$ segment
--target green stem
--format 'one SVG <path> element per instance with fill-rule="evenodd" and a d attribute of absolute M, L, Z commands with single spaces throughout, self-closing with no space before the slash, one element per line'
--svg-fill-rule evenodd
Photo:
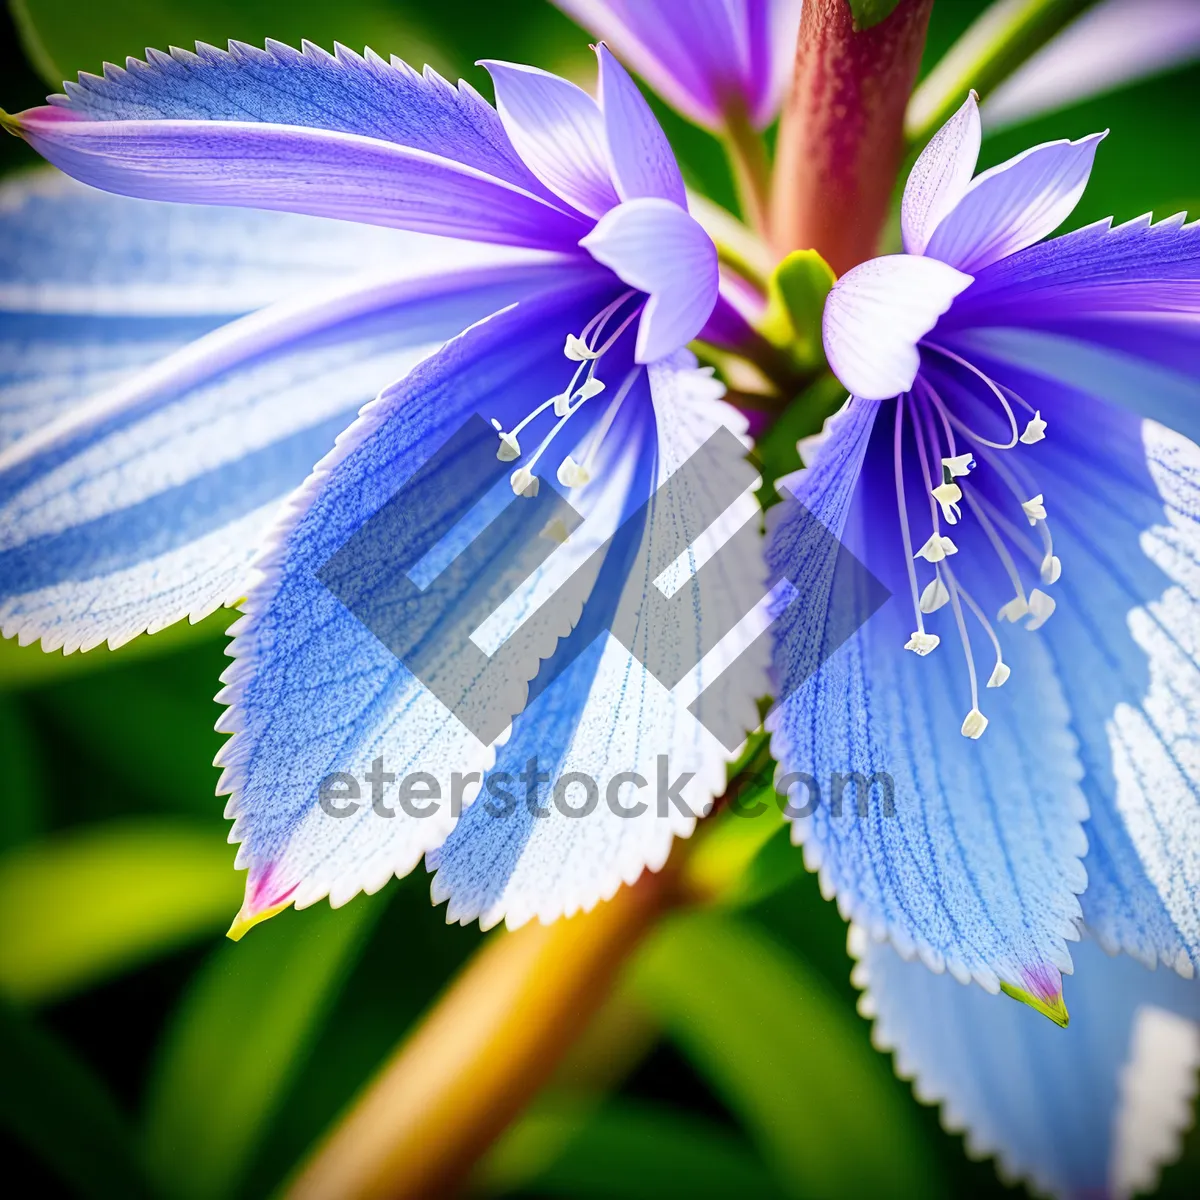
<path fill-rule="evenodd" d="M 766 234 L 769 211 L 770 166 L 762 137 L 751 123 L 743 107 L 739 106 L 726 111 L 726 127 L 723 142 L 734 177 L 743 218 L 760 237 Z"/>
<path fill-rule="evenodd" d="M 972 87 L 982 100 L 1055 35 L 1097 0 L 997 0 L 972 24 L 916 90 L 908 106 L 904 130 L 910 146 L 911 159 L 962 104 Z"/>

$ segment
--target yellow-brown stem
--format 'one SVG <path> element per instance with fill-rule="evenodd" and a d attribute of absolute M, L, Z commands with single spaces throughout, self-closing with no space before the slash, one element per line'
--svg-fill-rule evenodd
<path fill-rule="evenodd" d="M 769 207 L 770 168 L 765 143 L 742 108 L 732 107 L 725 114 L 726 126 L 724 141 L 727 155 L 734 177 L 743 219 L 758 234 L 765 237 L 768 229 Z"/>
<path fill-rule="evenodd" d="M 781 117 L 772 198 L 771 237 L 779 256 L 796 249 L 816 249 L 839 275 L 875 254 L 904 150 L 903 129 L 905 110 L 920 62 L 932 0 L 903 0 L 883 22 L 863 31 L 855 31 L 847 0 L 804 0 L 791 92 Z"/>
<path fill-rule="evenodd" d="M 538 1091 L 607 996 L 621 964 L 673 898 L 676 870 L 671 863 L 660 873 L 645 872 L 639 881 L 593 911 L 546 926 L 534 921 L 515 932 L 495 934 L 470 961 L 416 1031 L 396 1051 L 299 1173 L 286 1194 L 290 1200 L 396 1200 L 454 1195 L 485 1150 Z"/>

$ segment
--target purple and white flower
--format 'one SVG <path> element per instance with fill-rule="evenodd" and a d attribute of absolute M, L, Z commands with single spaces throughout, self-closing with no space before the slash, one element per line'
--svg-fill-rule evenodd
<path fill-rule="evenodd" d="M 362 269 L 328 287 L 297 269 L 285 300 L 223 326 L 206 307 L 197 326 L 165 329 L 165 359 L 148 346 L 114 350 L 112 387 L 87 372 L 1 452 L 3 633 L 70 649 L 112 642 L 245 598 L 226 678 L 222 785 L 249 883 L 238 930 L 287 903 L 344 902 L 439 852 L 435 893 L 456 920 L 547 919 L 590 906 L 665 859 L 674 835 L 690 833 L 695 819 L 676 809 L 625 820 L 604 809 L 583 823 L 548 808 L 547 819 L 485 820 L 479 804 L 459 824 L 448 794 L 435 817 L 364 808 L 336 821 L 318 806 L 319 783 L 334 772 L 458 772 L 466 803 L 488 768 L 520 770 L 534 754 L 555 777 L 578 771 L 600 781 L 631 770 L 653 780 L 657 755 L 691 783 L 685 797 L 698 813 L 723 786 L 727 749 L 687 711 L 688 689 L 669 691 L 613 638 L 598 639 L 517 720 L 505 745 L 483 745 L 315 579 L 314 572 L 473 414 L 494 423 L 496 457 L 512 467 L 501 494 L 479 497 L 493 509 L 556 479 L 585 521 L 502 606 L 486 635 L 499 644 L 722 424 L 743 437 L 747 425 L 686 348 L 719 306 L 716 248 L 691 215 L 673 152 L 632 79 L 600 45 L 599 98 L 539 69 L 489 61 L 497 109 L 471 89 L 375 56 L 237 45 L 160 55 L 66 85 L 67 94 L 5 122 L 51 161 L 80 180 L 124 196 L 235 208 L 229 225 L 190 207 L 180 219 L 204 238 L 263 227 L 245 207 L 302 214 L 270 229 L 262 253 L 302 261 L 323 243 Z M 157 285 L 182 302 L 171 261 L 145 263 L 145 310 Z M 159 205 L 110 202 L 114 222 L 167 221 Z M 762 575 L 758 552 L 729 562 L 731 596 Z M 234 274 L 221 280 L 232 312 L 255 306 L 254 284 Z M 605 562 L 604 597 L 651 585 Z M 13 201 L 27 227 L 46 217 L 18 188 Z M 722 519 L 738 527 L 757 511 L 749 492 Z M 66 190 L 55 219 L 76 220 L 84 199 Z M 717 672 L 736 650 L 718 648 L 693 674 Z M 47 297 L 32 255 L 26 284 L 36 305 Z"/>

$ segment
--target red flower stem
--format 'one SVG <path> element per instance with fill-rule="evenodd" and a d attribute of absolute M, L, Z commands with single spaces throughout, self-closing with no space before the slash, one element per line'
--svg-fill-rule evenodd
<path fill-rule="evenodd" d="M 796 249 L 816 249 L 839 274 L 875 255 L 903 156 L 905 110 L 918 71 L 933 0 L 902 0 L 884 22 L 856 32 L 847 0 L 804 0 L 792 88 L 781 119 L 772 201 L 771 238 L 780 256 Z"/>

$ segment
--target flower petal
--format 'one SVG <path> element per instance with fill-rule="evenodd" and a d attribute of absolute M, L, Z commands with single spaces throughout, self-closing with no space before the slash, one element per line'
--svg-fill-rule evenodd
<path fill-rule="evenodd" d="M 369 50 L 365 58 L 339 45 L 333 55 L 306 41 L 301 52 L 270 39 L 264 50 L 231 40 L 228 52 L 199 42 L 195 53 L 177 48 L 167 54 L 148 49 L 146 62 L 129 57 L 125 70 L 107 63 L 102 77 L 86 73 L 63 85 L 67 96 L 51 97 L 51 104 L 96 121 L 183 120 L 233 122 L 255 121 L 345 133 L 392 142 L 467 165 L 519 188 L 550 198 L 511 146 L 497 113 L 465 82 L 455 88 L 428 67 L 422 75 L 394 56 L 390 64 Z"/>
<path fill-rule="evenodd" d="M 931 237 L 924 253 L 972 274 L 1036 242 L 1054 231 L 1070 215 L 1084 192 L 1091 171 L 1097 145 L 1107 135 L 1101 132 L 1075 142 L 1057 141 L 1034 147 L 976 177 L 957 206 L 942 219 Z"/>
<path fill-rule="evenodd" d="M 597 217 L 620 202 L 609 174 L 604 118 L 597 103 L 577 85 L 538 68 L 490 60 L 480 60 L 491 75 L 495 86 L 498 110 L 512 143 L 528 166 L 552 192 L 586 214 Z"/>
<path fill-rule="evenodd" d="M 740 659 L 747 640 L 734 634 L 703 651 L 767 591 L 758 536 L 733 536 L 704 567 L 713 571 L 701 584 L 695 575 L 682 583 L 680 608 L 688 613 L 667 629 L 647 617 L 639 598 L 657 585 L 658 540 L 670 529 L 671 560 L 678 540 L 694 547 L 704 534 L 751 533 L 757 522 L 752 494 L 746 490 L 726 509 L 720 481 L 692 477 L 707 495 L 660 490 L 646 532 L 634 528 L 637 569 L 631 576 L 623 554 L 616 580 L 599 587 L 596 600 L 618 591 L 620 610 L 634 602 L 638 620 L 624 636 L 638 646 L 652 638 L 663 661 L 702 661 L 670 688 L 628 652 L 625 644 L 584 621 L 571 636 L 590 646 L 514 723 L 511 741 L 497 753 L 496 769 L 517 779 L 532 759 L 548 775 L 541 791 L 532 793 L 544 812 L 533 814 L 519 786 L 516 811 L 500 818 L 476 803 L 429 863 L 438 870 L 433 887 L 434 900 L 449 899 L 448 919 L 491 925 L 504 917 L 511 928 L 535 917 L 545 921 L 587 909 L 666 861 L 674 836 L 690 836 L 696 820 L 723 789 L 728 749 L 688 711 L 690 698 L 736 660 L 744 672 L 734 688 L 722 696 L 721 726 L 744 730 L 758 721 L 753 698 L 766 683 L 765 664 L 753 644 Z M 657 476 L 638 478 L 639 498 L 670 480 L 721 425 L 742 436 L 745 419 L 717 398 L 723 389 L 685 351 L 650 366 L 648 373 L 654 425 L 643 420 L 621 436 L 619 458 L 656 464 Z M 586 800 L 593 810 L 568 816 L 567 807 L 582 808 Z M 582 777 L 595 782 L 596 798 L 589 797 Z M 707 524 L 713 508 L 726 510 L 711 527 Z M 701 585 L 710 603 L 698 603 Z"/>
<path fill-rule="evenodd" d="M 105 389 L 228 320 L 275 301 L 351 277 L 365 262 L 400 274 L 444 256 L 445 243 L 368 226 L 247 210 L 166 205 L 113 196 L 81 185 L 47 168 L 0 185 L 0 410 L 0 447 L 56 418 L 87 396 Z"/>
<path fill-rule="evenodd" d="M 1067 712 L 1045 649 L 1036 637 L 1015 638 L 1003 646 L 1013 677 L 1002 689 L 985 694 L 991 723 L 977 742 L 959 733 L 971 703 L 966 667 L 952 633 L 925 657 L 903 651 L 915 620 L 893 472 L 894 407 L 855 401 L 835 423 L 812 468 L 787 483 L 799 504 L 782 504 L 768 540 L 768 563 L 777 575 L 790 580 L 799 596 L 779 617 L 774 666 L 783 701 L 767 719 L 780 769 L 809 776 L 808 815 L 796 815 L 792 830 L 826 895 L 837 895 L 842 913 L 930 965 L 995 990 L 1003 982 L 1052 1002 L 1080 912 L 1076 894 L 1085 887 L 1083 819 L 1086 815 Z M 894 596 L 836 650 L 848 600 L 838 586 L 835 556 L 813 551 L 809 515 L 845 545 Z M 996 608 L 986 583 L 966 573 L 973 563 L 988 562 L 979 530 L 965 522 L 956 528 L 956 567 L 984 609 Z M 910 474 L 905 486 L 913 516 L 921 484 Z"/>
<path fill-rule="evenodd" d="M 654 198 L 628 201 L 609 211 L 580 243 L 599 262 L 610 268 L 623 282 L 650 295 L 640 320 L 636 353 L 637 362 L 651 362 L 678 349 L 700 333 L 716 305 L 719 285 L 717 251 L 710 237 L 686 211 L 670 201 Z"/>
<path fill-rule="evenodd" d="M 716 131 L 724 125 L 727 105 L 738 103 L 758 128 L 768 125 L 777 113 L 792 68 L 801 0 L 689 0 L 685 5 L 676 0 L 555 0 L 556 4 L 596 36 L 603 39 L 669 103 L 689 119 Z"/>
<path fill-rule="evenodd" d="M 1085 771 L 1083 786 L 1089 805 L 1089 886 L 1083 898 L 1084 917 L 1105 946 L 1190 972 L 1200 965 L 1200 767 L 1194 751 L 1194 714 L 1200 707 L 1200 581 L 1200 447 L 1179 434 L 1100 399 L 1072 370 L 1071 345 L 1061 339 L 1054 362 L 1014 362 L 974 355 L 985 371 L 1032 403 L 1043 403 L 1049 435 L 1029 451 L 1032 471 L 1046 483 L 1055 551 L 1063 571 L 1053 589 L 1061 609 L 1043 635 L 1069 702 Z"/>
<path fill-rule="evenodd" d="M 1066 989 L 1071 1025 L 1064 1031 L 1019 1005 L 961 985 L 947 975 L 936 975 L 853 929 L 850 948 L 858 960 L 853 978 L 863 992 L 859 1010 L 874 1019 L 873 1042 L 894 1052 L 897 1073 L 913 1080 L 914 1092 L 924 1103 L 940 1103 L 944 1127 L 964 1132 L 971 1157 L 995 1154 L 1004 1176 L 1029 1182 L 1040 1192 L 1056 1196 L 1127 1195 L 1153 1190 L 1159 1167 L 1177 1157 L 1189 1121 L 1196 1069 L 1200 1064 L 1200 985 L 1162 970 L 1151 972 L 1127 957 L 1109 958 L 1089 939 L 1075 950 L 1076 970 Z"/>
<path fill-rule="evenodd" d="M 604 115 L 612 174 L 620 199 L 627 200 L 644 197 L 656 197 L 672 201 L 686 211 L 687 201 L 683 181 L 672 150 L 657 120 L 632 79 L 604 45 L 595 47 L 599 62 L 600 105 Z"/>
<path fill-rule="evenodd" d="M 976 97 L 973 91 L 956 114 L 934 135 L 917 160 L 906 183 L 901 210 L 901 222 L 904 251 L 912 255 L 923 254 L 938 224 L 961 200 L 969 187 L 977 163 L 981 139 L 980 119 Z"/>
<path fill-rule="evenodd" d="M 949 308 L 956 297 L 971 285 L 973 278 L 935 259 L 909 255 L 892 255 L 873 259 L 852 269 L 835 284 L 826 302 L 823 319 L 823 339 L 830 367 L 851 394 L 867 400 L 883 400 L 907 391 L 912 386 L 921 362 L 917 344 Z"/>
<path fill-rule="evenodd" d="M 578 328 L 613 295 L 611 275 L 591 268 L 559 279 L 559 286 L 472 327 L 368 407 L 307 481 L 261 562 L 265 578 L 249 595 L 232 649 L 236 661 L 226 674 L 224 731 L 235 733 L 219 755 L 241 864 L 250 868 L 243 916 L 248 919 L 285 901 L 303 906 L 328 894 L 336 905 L 412 869 L 422 853 L 440 843 L 453 823 L 494 754 L 380 639 L 420 639 L 403 657 L 439 672 L 466 648 L 461 638 L 496 609 L 503 643 L 531 610 L 549 562 L 527 577 L 528 550 L 553 544 L 537 537 L 556 505 L 551 455 L 541 462 L 547 481 L 536 500 L 512 496 L 507 465 L 497 462 L 495 434 L 484 424 L 480 447 L 492 481 L 435 453 L 455 436 L 473 445 L 472 419 L 493 416 L 509 429 L 541 398 L 561 392 L 572 365 L 563 358 L 564 330 Z M 421 771 L 434 776 L 442 792 L 435 811 L 422 819 L 397 807 L 397 790 L 337 820 L 319 802 L 321 782 L 341 770 L 363 782 L 376 759 L 399 780 Z M 388 599 L 415 570 L 421 578 L 431 549 L 443 558 L 447 545 L 471 554 L 452 559 L 423 588 L 436 612 Z M 496 546 L 524 548 L 516 558 L 487 556 L 462 517 L 478 500 L 486 517 L 507 522 Z M 356 556 L 377 550 L 368 521 L 398 495 L 397 523 L 386 531 L 386 553 L 353 569 Z M 369 629 L 317 575 L 330 565 L 332 585 L 371 620 Z M 539 654 L 548 655 L 569 627 L 557 623 Z M 513 677 L 503 699 L 519 702 L 527 680 Z M 412 509 L 405 483 L 421 489 L 419 507 Z M 555 458 L 573 449 L 558 439 Z"/>
<path fill-rule="evenodd" d="M 361 405 L 465 325 L 547 282 L 544 264 L 521 269 L 514 263 L 457 272 L 418 272 L 419 254 L 432 251 L 421 239 L 400 239 L 408 244 L 408 279 L 396 269 L 367 281 L 360 277 L 228 324 L 91 396 L 78 396 L 63 416 L 0 452 L 0 617 L 4 635 L 71 650 L 121 642 L 146 629 L 158 630 L 186 615 L 196 619 L 246 593 L 250 560 L 284 497 L 299 484 Z M 459 247 L 460 263 L 480 254 L 477 247 Z M 434 245 L 433 260 L 446 263 L 447 249 Z"/>
<path fill-rule="evenodd" d="M 1195 59 L 1200 53 L 1200 9 L 1190 0 L 1105 0 L 1084 13 L 1009 76 L 989 95 L 983 107 L 983 117 L 989 131 L 1027 121 Z"/>
<path fill-rule="evenodd" d="M 15 118 L 15 129 L 45 158 L 72 176 L 101 189 L 141 198 L 281 210 L 458 237 L 538 248 L 567 249 L 587 226 L 578 218 L 521 188 L 449 159 L 379 139 L 327 130 L 250 121 L 150 120 L 93 121 L 60 106 L 29 109 Z"/>

